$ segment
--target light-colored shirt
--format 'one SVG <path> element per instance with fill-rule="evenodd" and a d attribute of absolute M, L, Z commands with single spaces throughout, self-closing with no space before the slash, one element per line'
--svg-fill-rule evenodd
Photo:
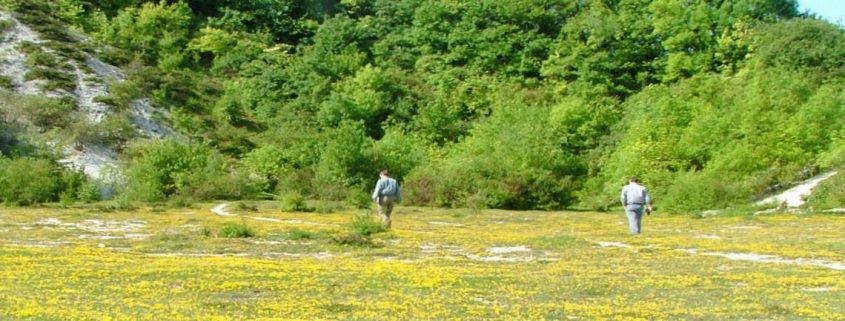
<path fill-rule="evenodd" d="M 644 186 L 632 182 L 625 186 L 622 190 L 620 198 L 621 203 L 625 206 L 632 204 L 638 204 L 640 205 L 651 204 L 651 198 L 647 190 Z"/>
<path fill-rule="evenodd" d="M 377 182 L 372 197 L 373 201 L 378 201 L 378 198 L 385 196 L 389 196 L 394 198 L 397 202 L 401 200 L 401 193 L 399 185 L 395 179 L 388 177 L 381 177 Z"/>

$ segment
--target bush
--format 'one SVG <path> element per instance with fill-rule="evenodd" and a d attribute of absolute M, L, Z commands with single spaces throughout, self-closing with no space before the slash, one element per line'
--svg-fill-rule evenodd
<path fill-rule="evenodd" d="M 347 245 L 365 247 L 376 247 L 376 245 L 371 238 L 363 236 L 358 234 L 352 233 L 343 233 L 332 236 L 332 240 L 333 242 L 340 245 Z"/>
<path fill-rule="evenodd" d="M 330 213 L 334 213 L 338 211 L 343 209 L 342 205 L 339 202 L 333 201 L 320 200 L 315 203 L 314 211 L 326 214 Z"/>
<path fill-rule="evenodd" d="M 368 237 L 374 234 L 384 232 L 386 231 L 385 227 L 379 222 L 369 213 L 359 213 L 354 215 L 353 220 L 350 226 L 352 233 L 365 237 Z"/>
<path fill-rule="evenodd" d="M 256 234 L 254 230 L 245 224 L 243 223 L 237 224 L 231 223 L 222 227 L 219 231 L 218 235 L 222 237 L 229 238 L 247 238 L 254 237 Z"/>
<path fill-rule="evenodd" d="M 47 80 L 40 88 L 46 91 L 63 90 L 69 93 L 73 93 L 76 89 L 77 83 L 74 75 L 60 70 L 42 67 L 38 67 L 32 69 L 26 73 L 24 77 L 27 81 L 31 80 L 40 79 Z"/>
<path fill-rule="evenodd" d="M 0 89 L 5 89 L 12 90 L 14 86 L 12 78 L 9 77 L 4 75 L 0 75 Z"/>
<path fill-rule="evenodd" d="M 304 197 L 300 194 L 296 192 L 291 192 L 282 196 L 280 203 L 281 210 L 289 212 L 304 212 L 308 211 L 305 201 Z"/>
<path fill-rule="evenodd" d="M 840 169 L 837 174 L 820 183 L 813 191 L 813 192 L 807 199 L 807 205 L 813 209 L 820 210 L 845 207 L 845 171 Z"/>
<path fill-rule="evenodd" d="M 4 20 L 0 20 L 0 34 L 13 27 L 14 25 L 14 23 L 10 20 L 2 19 Z"/>
<path fill-rule="evenodd" d="M 346 205 L 358 209 L 368 209 L 372 207 L 373 202 L 371 198 L 371 194 L 366 191 L 360 187 L 353 187 L 348 191 L 345 201 Z"/>
<path fill-rule="evenodd" d="M 62 187 L 60 170 L 56 164 L 48 160 L 27 157 L 8 159 L 0 157 L 0 200 L 7 204 L 16 205 L 28 205 L 53 201 L 57 200 Z"/>
<path fill-rule="evenodd" d="M 28 119 L 36 126 L 46 129 L 56 127 L 63 128 L 70 122 L 72 113 L 76 108 L 75 102 L 69 98 L 52 98 L 37 96 L 19 96 L 11 98 L 9 103 L 11 107 L 16 108 Z"/>
<path fill-rule="evenodd" d="M 127 176 L 126 193 L 131 199 L 142 201 L 159 201 L 174 195 L 200 200 L 213 199 L 240 199 L 254 197 L 257 191 L 245 172 L 229 171 L 230 166 L 217 151 L 199 143 L 179 143 L 172 140 L 166 140 L 130 147 L 126 154 L 131 156 L 128 162 L 123 165 L 123 169 Z"/>
<path fill-rule="evenodd" d="M 287 239 L 292 240 L 311 240 L 316 239 L 319 237 L 318 233 L 296 229 L 294 229 L 287 232 Z"/>

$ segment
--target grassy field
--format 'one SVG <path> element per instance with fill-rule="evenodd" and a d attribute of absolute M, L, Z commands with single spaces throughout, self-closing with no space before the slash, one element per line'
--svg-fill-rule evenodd
<path fill-rule="evenodd" d="M 829 215 L 777 215 L 746 217 L 715 217 L 700 219 L 654 215 L 645 219 L 643 235 L 630 236 L 622 213 L 486 211 L 398 208 L 392 232 L 375 234 L 368 245 L 339 245 L 335 240 L 348 233 L 355 210 L 330 214 L 280 212 L 269 202 L 250 210 L 228 205 L 229 217 L 210 212 L 216 203 L 181 209 L 145 208 L 130 212 L 110 211 L 94 206 L 87 208 L 0 209 L 0 320 L 795 320 L 845 320 L 845 217 Z M 256 235 L 248 238 L 221 238 L 221 230 L 226 224 L 250 228 Z"/>

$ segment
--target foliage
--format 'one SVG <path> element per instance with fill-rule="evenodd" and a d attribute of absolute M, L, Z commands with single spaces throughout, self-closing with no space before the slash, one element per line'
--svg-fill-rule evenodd
<path fill-rule="evenodd" d="M 250 238 L 256 236 L 255 230 L 243 223 L 238 224 L 234 223 L 228 223 L 219 229 L 218 236 L 226 238 Z"/>
<path fill-rule="evenodd" d="M 365 237 L 369 237 L 375 234 L 387 231 L 386 230 L 385 227 L 379 222 L 368 212 L 362 212 L 354 215 L 350 228 L 353 233 Z"/>
<path fill-rule="evenodd" d="M 25 157 L 13 159 L 0 158 L 0 198 L 5 204 L 22 205 L 28 205 L 47 202 L 56 200 L 62 183 L 57 175 L 57 170 L 56 165 L 47 160 L 27 158 Z"/>
<path fill-rule="evenodd" d="M 13 83 L 12 79 L 9 77 L 4 75 L 0 75 L 0 89 L 6 89 L 4 90 L 12 89 L 14 84 Z"/>
<path fill-rule="evenodd" d="M 304 197 L 300 194 L 295 192 L 291 192 L 286 194 L 281 197 L 280 204 L 281 210 L 285 211 L 296 212 L 305 212 L 310 209 L 306 206 Z"/>
<path fill-rule="evenodd" d="M 837 93 L 845 78 L 845 33 L 839 27 L 799 13 L 795 0 L 736 0 L 501 1 L 365 0 L 323 1 L 273 0 L 155 1 L 4 0 L 48 42 L 21 44 L 31 70 L 26 79 L 48 79 L 44 87 L 72 92 L 76 83 L 70 72 L 91 54 L 121 65 L 128 80 L 111 84 L 110 94 L 97 100 L 114 107 L 115 114 L 96 126 L 75 115 L 76 106 L 49 100 L 20 101 L 3 106 L 11 127 L 31 122 L 42 132 L 56 131 L 93 143 L 127 147 L 123 169 L 130 200 L 244 198 L 291 193 L 317 198 L 318 208 L 331 212 L 341 199 L 356 207 L 370 206 L 363 196 L 379 169 L 389 169 L 402 183 L 411 204 L 481 208 L 548 209 L 576 206 L 604 209 L 614 206 L 623 178 L 639 174 L 667 212 L 686 212 L 750 202 L 781 187 L 837 165 L 842 153 L 842 97 Z M 189 147 L 138 147 L 126 116 L 135 100 L 146 97 L 170 122 Z M 89 33 L 104 46 L 96 48 L 72 35 L 65 24 Z M 8 129 L 5 137 L 31 135 Z M 159 148 L 173 157 L 148 152 Z"/>
<path fill-rule="evenodd" d="M 131 155 L 124 166 L 127 176 L 127 184 L 125 192 L 130 198 L 142 201 L 151 201 L 162 200 L 166 197 L 176 195 L 187 196 L 199 199 L 234 198 L 249 198 L 255 191 L 249 179 L 242 173 L 228 171 L 224 160 L 220 154 L 205 145 L 191 142 L 181 143 L 171 139 L 142 145 L 131 146 L 127 154 Z"/>

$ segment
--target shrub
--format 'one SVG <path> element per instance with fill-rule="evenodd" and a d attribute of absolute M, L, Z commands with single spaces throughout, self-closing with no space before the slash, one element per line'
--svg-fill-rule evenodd
<path fill-rule="evenodd" d="M 361 187 L 353 187 L 348 191 L 345 201 L 346 205 L 354 208 L 361 209 L 370 209 L 373 203 L 370 193 L 369 193 Z"/>
<path fill-rule="evenodd" d="M 253 150 L 246 154 L 242 159 L 241 163 L 251 175 L 256 177 L 262 191 L 267 192 L 271 192 L 276 189 L 279 178 L 287 174 L 288 169 L 286 163 L 284 152 L 280 149 L 272 145 L 268 145 Z"/>
<path fill-rule="evenodd" d="M 300 194 L 296 192 L 291 192 L 282 196 L 280 203 L 281 209 L 282 211 L 295 212 L 303 212 L 308 211 L 305 201 L 304 197 Z"/>
<path fill-rule="evenodd" d="M 314 211 L 325 214 L 329 213 L 333 213 L 343 209 L 342 205 L 339 202 L 333 201 L 320 200 L 315 203 Z"/>
<path fill-rule="evenodd" d="M 45 159 L 41 159 L 26 157 L 12 159 L 8 159 L 0 157 L 0 200 L 8 204 L 19 205 L 28 205 L 53 201 L 57 200 L 57 195 L 61 190 L 61 179 L 60 170 L 55 163 Z"/>
<path fill-rule="evenodd" d="M 845 171 L 840 169 L 838 174 L 835 175 L 820 183 L 814 190 L 807 200 L 807 205 L 816 210 L 820 210 L 845 207 Z"/>
<path fill-rule="evenodd" d="M 14 26 L 14 24 L 11 20 L 3 19 L 4 20 L 0 20 L 0 33 L 3 33 Z"/>
<path fill-rule="evenodd" d="M 76 108 L 75 103 L 72 99 L 66 98 L 52 98 L 37 96 L 21 96 L 11 99 L 10 104 L 17 108 L 28 119 L 35 125 L 45 129 L 56 127 L 65 127 L 71 120 L 70 116 Z"/>
<path fill-rule="evenodd" d="M 248 238 L 253 237 L 256 235 L 255 231 L 244 223 L 237 224 L 231 223 L 222 227 L 219 231 L 218 235 L 222 237 L 229 238 Z"/>
<path fill-rule="evenodd" d="M 376 245 L 371 238 L 363 236 L 358 234 L 352 233 L 340 233 L 332 237 L 332 241 L 337 244 L 342 245 L 346 245 L 366 247 L 376 247 Z"/>
<path fill-rule="evenodd" d="M 122 167 L 127 176 L 126 193 L 131 199 L 143 201 L 158 201 L 176 195 L 197 199 L 229 199 L 248 198 L 254 195 L 256 191 L 245 173 L 227 170 L 231 167 L 216 150 L 202 144 L 193 142 L 181 143 L 171 140 L 164 140 L 136 146 L 131 146 L 126 153 L 131 158 Z"/>
<path fill-rule="evenodd" d="M 287 232 L 287 239 L 292 240 L 311 240 L 315 239 L 319 237 L 318 233 L 296 229 L 294 229 Z"/>
<path fill-rule="evenodd" d="M 48 81 L 42 85 L 41 88 L 46 91 L 52 91 L 61 89 L 71 93 L 75 91 L 77 85 L 76 80 L 74 75 L 60 70 L 42 67 L 38 67 L 32 69 L 26 73 L 24 77 L 28 82 L 29 80 L 42 79 Z"/>
<path fill-rule="evenodd" d="M 4 75 L 0 75 L 0 89 L 13 89 L 14 86 L 13 81 L 10 77 Z"/>
<path fill-rule="evenodd" d="M 365 237 L 368 237 L 374 234 L 384 232 L 386 231 L 385 227 L 372 216 L 368 213 L 359 213 L 354 215 L 353 220 L 350 226 L 352 233 Z"/>
<path fill-rule="evenodd" d="M 241 201 L 236 204 L 237 209 L 243 211 L 256 212 L 258 211 L 258 207 L 256 205 L 252 204 L 248 204 L 245 202 Z"/>

